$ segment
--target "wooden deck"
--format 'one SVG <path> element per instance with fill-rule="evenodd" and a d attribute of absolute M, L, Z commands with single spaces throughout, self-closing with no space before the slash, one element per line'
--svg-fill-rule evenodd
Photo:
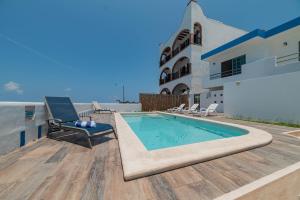
<path fill-rule="evenodd" d="M 274 138 L 273 143 L 267 146 L 199 164 L 124 183 L 118 143 L 113 137 L 100 139 L 92 150 L 78 145 L 66 142 L 44 139 L 15 152 L 11 153 L 0 158 L 0 199 L 48 199 L 126 199 L 130 200 L 157 199 L 211 199 L 236 189 L 246 184 L 300 161 L 300 140 L 289 136 L 282 135 L 281 133 L 293 129 L 284 127 L 254 123 L 225 119 L 217 116 L 216 120 L 233 122 L 263 129 L 273 134 Z M 107 114 L 96 117 L 102 122 L 110 122 L 114 124 L 113 116 Z M 85 143 L 81 139 L 78 143 Z"/>

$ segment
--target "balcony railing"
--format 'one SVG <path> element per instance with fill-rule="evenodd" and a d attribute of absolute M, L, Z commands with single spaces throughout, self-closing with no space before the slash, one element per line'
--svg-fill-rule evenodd
<path fill-rule="evenodd" d="M 164 65 L 166 63 L 182 51 L 186 48 L 191 44 L 190 38 L 186 39 L 182 44 L 181 42 L 180 46 L 173 50 L 171 55 L 167 56 L 165 59 L 160 61 L 160 66 Z"/>
<path fill-rule="evenodd" d="M 238 69 L 227 70 L 229 71 L 224 71 L 220 73 L 212 74 L 210 76 L 210 80 L 218 79 L 232 76 L 237 75 L 242 73 L 242 69 L 240 68 L 236 68 Z"/>
<path fill-rule="evenodd" d="M 300 52 L 296 53 L 295 53 L 280 57 L 277 57 L 277 64 L 281 64 L 292 61 L 300 61 Z"/>
<path fill-rule="evenodd" d="M 183 68 L 179 69 L 181 70 L 174 73 L 171 73 L 173 74 L 168 76 L 164 79 L 160 79 L 159 81 L 159 84 L 162 85 L 169 82 L 180 78 L 187 75 L 191 74 L 191 63 L 186 64 L 188 65 L 181 67 Z"/>
<path fill-rule="evenodd" d="M 160 61 L 160 66 L 161 66 L 168 62 L 172 57 L 173 56 L 169 55 L 165 57 L 166 58 Z"/>

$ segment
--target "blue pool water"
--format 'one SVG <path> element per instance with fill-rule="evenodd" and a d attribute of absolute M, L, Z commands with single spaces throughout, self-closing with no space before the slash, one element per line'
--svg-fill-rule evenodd
<path fill-rule="evenodd" d="M 207 122 L 202 120 L 195 120 L 176 116 L 160 114 L 122 114 L 123 117 L 144 145 L 147 150 L 154 150 L 171 147 L 214 140 L 244 135 L 248 133 L 246 130 L 241 129 L 216 123 Z"/>

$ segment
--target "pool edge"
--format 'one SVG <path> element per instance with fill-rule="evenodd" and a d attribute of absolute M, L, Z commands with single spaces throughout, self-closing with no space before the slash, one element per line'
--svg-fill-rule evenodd
<path fill-rule="evenodd" d="M 251 127 L 236 124 L 214 121 L 214 120 L 199 118 L 177 114 L 171 114 L 187 118 L 207 121 L 215 123 L 227 125 L 247 130 L 249 132 L 247 135 L 234 138 L 229 138 L 217 140 L 192 144 L 176 147 L 152 151 L 147 151 L 144 146 L 121 115 L 120 113 L 115 113 L 116 127 L 119 140 L 119 144 L 123 168 L 124 178 L 127 181 L 171 170 L 214 159 L 237 153 L 264 146 L 272 142 L 272 135 L 262 130 Z M 156 112 L 157 113 L 169 114 L 171 113 Z"/>

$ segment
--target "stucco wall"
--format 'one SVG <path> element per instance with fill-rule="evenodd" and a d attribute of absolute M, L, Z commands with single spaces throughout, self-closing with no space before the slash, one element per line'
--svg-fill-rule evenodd
<path fill-rule="evenodd" d="M 189 58 L 192 65 L 192 70 L 191 68 L 192 75 L 190 76 L 183 77 L 160 86 L 160 91 L 167 87 L 171 92 L 178 83 L 184 83 L 191 89 L 189 94 L 196 94 L 201 93 L 207 91 L 203 89 L 202 80 L 209 73 L 208 62 L 202 61 L 201 58 L 201 54 L 224 43 L 232 40 L 246 33 L 245 31 L 229 26 L 217 21 L 207 18 L 204 14 L 201 8 L 196 2 L 191 2 L 186 8 L 181 24 L 178 29 L 170 38 L 167 42 L 161 45 L 160 50 L 160 54 L 167 47 L 172 47 L 173 43 L 177 36 L 181 31 L 185 29 L 189 29 L 193 34 L 194 30 L 194 24 L 197 23 L 201 24 L 202 28 L 202 46 L 196 45 L 191 45 L 174 57 L 160 68 L 159 76 L 163 70 L 167 67 L 172 70 L 172 68 L 178 59 L 185 56 Z"/>
<path fill-rule="evenodd" d="M 222 113 L 224 112 L 224 91 L 222 90 L 215 90 L 217 91 L 213 91 L 202 93 L 201 92 L 200 99 L 200 107 L 202 108 L 206 108 L 211 104 L 217 103 L 219 105 L 217 109 L 217 112 Z"/>
<path fill-rule="evenodd" d="M 41 127 L 41 132 L 42 136 L 45 136 L 47 132 L 46 120 L 47 116 L 46 116 L 44 103 L 24 102 L 20 103 L 14 102 L 0 102 L 0 156 L 14 150 L 20 147 L 20 133 L 25 130 L 25 145 L 32 141 L 38 139 L 38 131 L 40 125 Z M 106 103 L 100 104 L 105 108 L 109 108 L 114 109 L 119 112 L 132 112 L 141 111 L 141 104 L 122 104 Z M 92 105 L 89 103 L 74 103 L 77 112 L 82 113 L 90 113 L 92 109 Z M 35 116 L 34 120 L 25 120 L 25 106 L 29 105 L 35 105 Z"/>
<path fill-rule="evenodd" d="M 268 57 L 246 64 L 242 66 L 242 73 L 238 75 L 216 79 L 210 80 L 210 77 L 208 76 L 203 79 L 203 84 L 204 88 L 210 88 L 223 86 L 225 83 L 230 82 L 243 80 L 268 76 L 293 72 L 300 71 L 300 62 L 296 60 L 295 60 L 291 63 L 287 63 L 279 65 L 276 64 L 276 57 L 272 56 L 274 57 Z M 218 72 L 219 73 L 222 71 Z"/>
<path fill-rule="evenodd" d="M 300 32 L 300 28 L 299 26 L 265 39 L 258 37 L 238 45 L 230 49 L 226 50 L 207 59 L 209 62 L 209 74 L 221 73 L 221 63 L 223 62 L 242 55 L 246 55 L 246 64 L 242 66 L 242 72 L 241 76 L 234 76 L 226 78 L 211 80 L 207 76 L 204 80 L 205 88 L 220 86 L 224 83 L 229 81 L 234 80 L 258 77 L 282 73 L 289 72 L 289 70 L 295 71 L 288 65 L 291 65 L 300 60 L 292 59 L 288 61 L 283 62 L 277 65 L 277 58 L 297 53 L 299 50 L 299 44 L 300 40 L 299 36 Z M 289 57 L 281 60 L 287 60 L 291 58 L 296 58 L 297 54 L 293 56 Z M 285 68 L 278 69 L 281 66 L 285 66 Z M 285 42 L 288 45 L 284 45 Z M 299 66 L 297 70 L 300 70 Z M 287 69 L 289 67 L 292 69 Z"/>
<path fill-rule="evenodd" d="M 231 117 L 269 121 L 284 122 L 300 124 L 300 108 L 299 104 L 300 100 L 300 94 L 298 90 L 300 83 L 300 72 L 293 72 L 284 74 L 240 81 L 240 85 L 235 82 L 224 83 L 224 109 L 225 115 Z"/>
<path fill-rule="evenodd" d="M 100 103 L 100 106 L 104 108 L 107 108 L 112 109 L 118 112 L 140 112 L 141 110 L 141 104 L 124 104 L 108 103 Z"/>

